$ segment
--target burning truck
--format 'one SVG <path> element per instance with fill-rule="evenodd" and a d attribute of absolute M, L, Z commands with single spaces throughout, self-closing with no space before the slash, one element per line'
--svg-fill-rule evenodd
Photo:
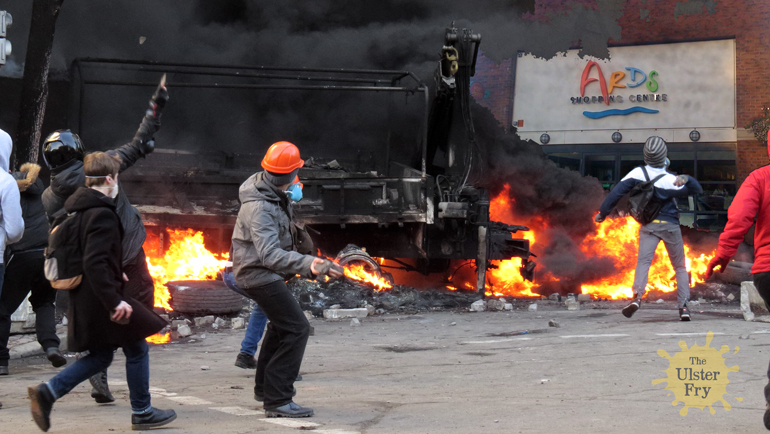
<path fill-rule="evenodd" d="M 454 261 L 469 261 L 478 273 L 472 289 L 485 293 L 487 270 L 492 261 L 513 261 L 521 281 L 533 279 L 535 266 L 523 226 L 490 221 L 489 192 L 473 185 L 482 165 L 471 115 L 470 79 L 474 74 L 481 36 L 468 29 L 447 28 L 435 74 L 434 90 L 409 71 L 312 68 L 252 67 L 90 59 L 76 59 L 71 70 L 70 127 L 85 139 L 105 132 L 88 120 L 100 102 L 117 100 L 116 94 L 152 86 L 151 77 L 166 72 L 177 99 L 196 102 L 202 110 L 207 98 L 219 99 L 216 93 L 234 91 L 291 105 L 282 94 L 295 92 L 303 95 L 370 94 L 386 95 L 379 102 L 388 129 L 371 132 L 362 145 L 331 149 L 320 141 L 295 140 L 307 161 L 300 173 L 304 198 L 295 208 L 321 255 L 334 256 L 346 267 L 346 276 L 384 289 L 393 285 L 392 276 L 381 268 L 384 257 L 404 268 L 425 273 L 447 270 Z M 123 188 L 140 210 L 148 230 L 146 249 L 151 272 L 156 279 L 157 305 L 171 309 L 163 283 L 181 279 L 213 279 L 224 262 L 238 208 L 237 193 L 241 181 L 259 169 L 262 152 L 233 152 L 224 146 L 207 146 L 204 151 L 184 146 L 185 137 L 176 137 L 174 148 L 159 147 L 152 156 L 121 177 Z M 360 130 L 347 137 L 341 131 L 334 140 L 352 141 L 362 136 Z M 163 123 L 173 123 L 173 102 Z M 231 128 L 227 119 L 217 128 Z"/>

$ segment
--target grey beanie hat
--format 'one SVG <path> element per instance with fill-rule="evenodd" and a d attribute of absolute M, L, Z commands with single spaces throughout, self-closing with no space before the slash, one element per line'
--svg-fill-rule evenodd
<path fill-rule="evenodd" d="M 648 138 L 644 146 L 643 152 L 644 156 L 644 162 L 651 167 L 661 168 L 665 167 L 665 163 L 667 155 L 667 148 L 665 140 L 657 136 L 653 136 Z"/>
<path fill-rule="evenodd" d="M 269 182 L 276 186 L 281 186 L 286 184 L 290 184 L 295 178 L 299 172 L 299 168 L 298 168 L 289 173 L 285 174 L 272 173 L 266 170 L 264 172 L 264 179 Z"/>

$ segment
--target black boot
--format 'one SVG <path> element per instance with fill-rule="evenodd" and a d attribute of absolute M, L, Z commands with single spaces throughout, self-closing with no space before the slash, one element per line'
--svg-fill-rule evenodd
<path fill-rule="evenodd" d="M 4 376 L 9 375 L 9 370 L 7 365 L 0 365 L 0 376 Z"/>
<path fill-rule="evenodd" d="M 46 433 L 50 427 L 50 414 L 55 400 L 48 387 L 46 384 L 41 384 L 35 387 L 28 387 L 28 396 L 30 400 L 31 410 L 32 417 L 40 429 Z"/>
<path fill-rule="evenodd" d="M 153 407 L 151 410 L 143 414 L 132 414 L 131 420 L 132 424 L 132 430 L 145 430 L 165 425 L 175 420 L 177 416 L 174 410 L 161 410 Z"/>
<path fill-rule="evenodd" d="M 91 397 L 94 398 L 97 403 L 110 403 L 115 401 L 115 400 L 110 391 L 107 381 L 107 371 L 105 370 L 89 378 L 89 380 L 93 388 L 91 392 Z"/>
<path fill-rule="evenodd" d="M 46 350 L 46 355 L 47 359 L 51 362 L 52 366 L 57 368 L 63 366 L 67 364 L 67 360 L 66 359 L 61 352 L 58 347 L 51 347 Z"/>
<path fill-rule="evenodd" d="M 628 318 L 631 318 L 636 311 L 640 308 L 642 302 L 641 297 L 635 296 L 634 300 L 624 307 L 622 311 L 623 315 Z"/>
<path fill-rule="evenodd" d="M 235 366 L 244 369 L 256 369 L 257 363 L 253 356 L 245 353 L 239 353 L 237 357 L 235 362 Z"/>

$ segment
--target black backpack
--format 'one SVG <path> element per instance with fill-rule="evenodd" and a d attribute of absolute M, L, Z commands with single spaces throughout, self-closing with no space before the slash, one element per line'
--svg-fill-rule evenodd
<path fill-rule="evenodd" d="M 654 184 L 667 173 L 664 173 L 651 180 L 645 167 L 641 167 L 644 174 L 646 181 L 638 184 L 633 187 L 628 195 L 629 212 L 634 219 L 641 224 L 645 225 L 653 221 L 657 216 L 664 205 L 663 201 L 656 197 Z"/>
<path fill-rule="evenodd" d="M 61 290 L 71 290 L 79 286 L 82 280 L 83 272 L 83 254 L 80 241 L 81 213 L 68 213 L 63 209 L 54 214 L 52 228 L 49 233 L 48 245 L 44 252 L 45 258 L 44 270 L 46 278 L 50 281 L 53 288 Z"/>

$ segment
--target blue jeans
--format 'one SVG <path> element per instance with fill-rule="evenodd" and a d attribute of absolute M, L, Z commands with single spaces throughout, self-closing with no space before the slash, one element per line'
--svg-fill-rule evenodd
<path fill-rule="evenodd" d="M 258 305 L 255 306 L 251 313 L 245 336 L 241 344 L 241 348 L 240 352 L 253 356 L 256 354 L 259 342 L 262 338 L 268 318 Z M 236 284 L 234 274 L 230 271 L 226 271 L 223 275 L 223 280 L 228 288 L 246 297 L 250 297 Z"/>
<path fill-rule="evenodd" d="M 140 340 L 122 347 L 124 353 L 126 357 L 126 374 L 130 395 L 131 406 L 134 413 L 143 413 L 151 410 L 151 396 L 149 390 L 149 348 L 146 340 Z M 92 376 L 108 368 L 113 360 L 114 350 L 107 348 L 91 349 L 86 356 L 81 358 L 51 379 L 47 384 L 55 399 L 59 399 L 68 393 L 75 387 Z"/>

